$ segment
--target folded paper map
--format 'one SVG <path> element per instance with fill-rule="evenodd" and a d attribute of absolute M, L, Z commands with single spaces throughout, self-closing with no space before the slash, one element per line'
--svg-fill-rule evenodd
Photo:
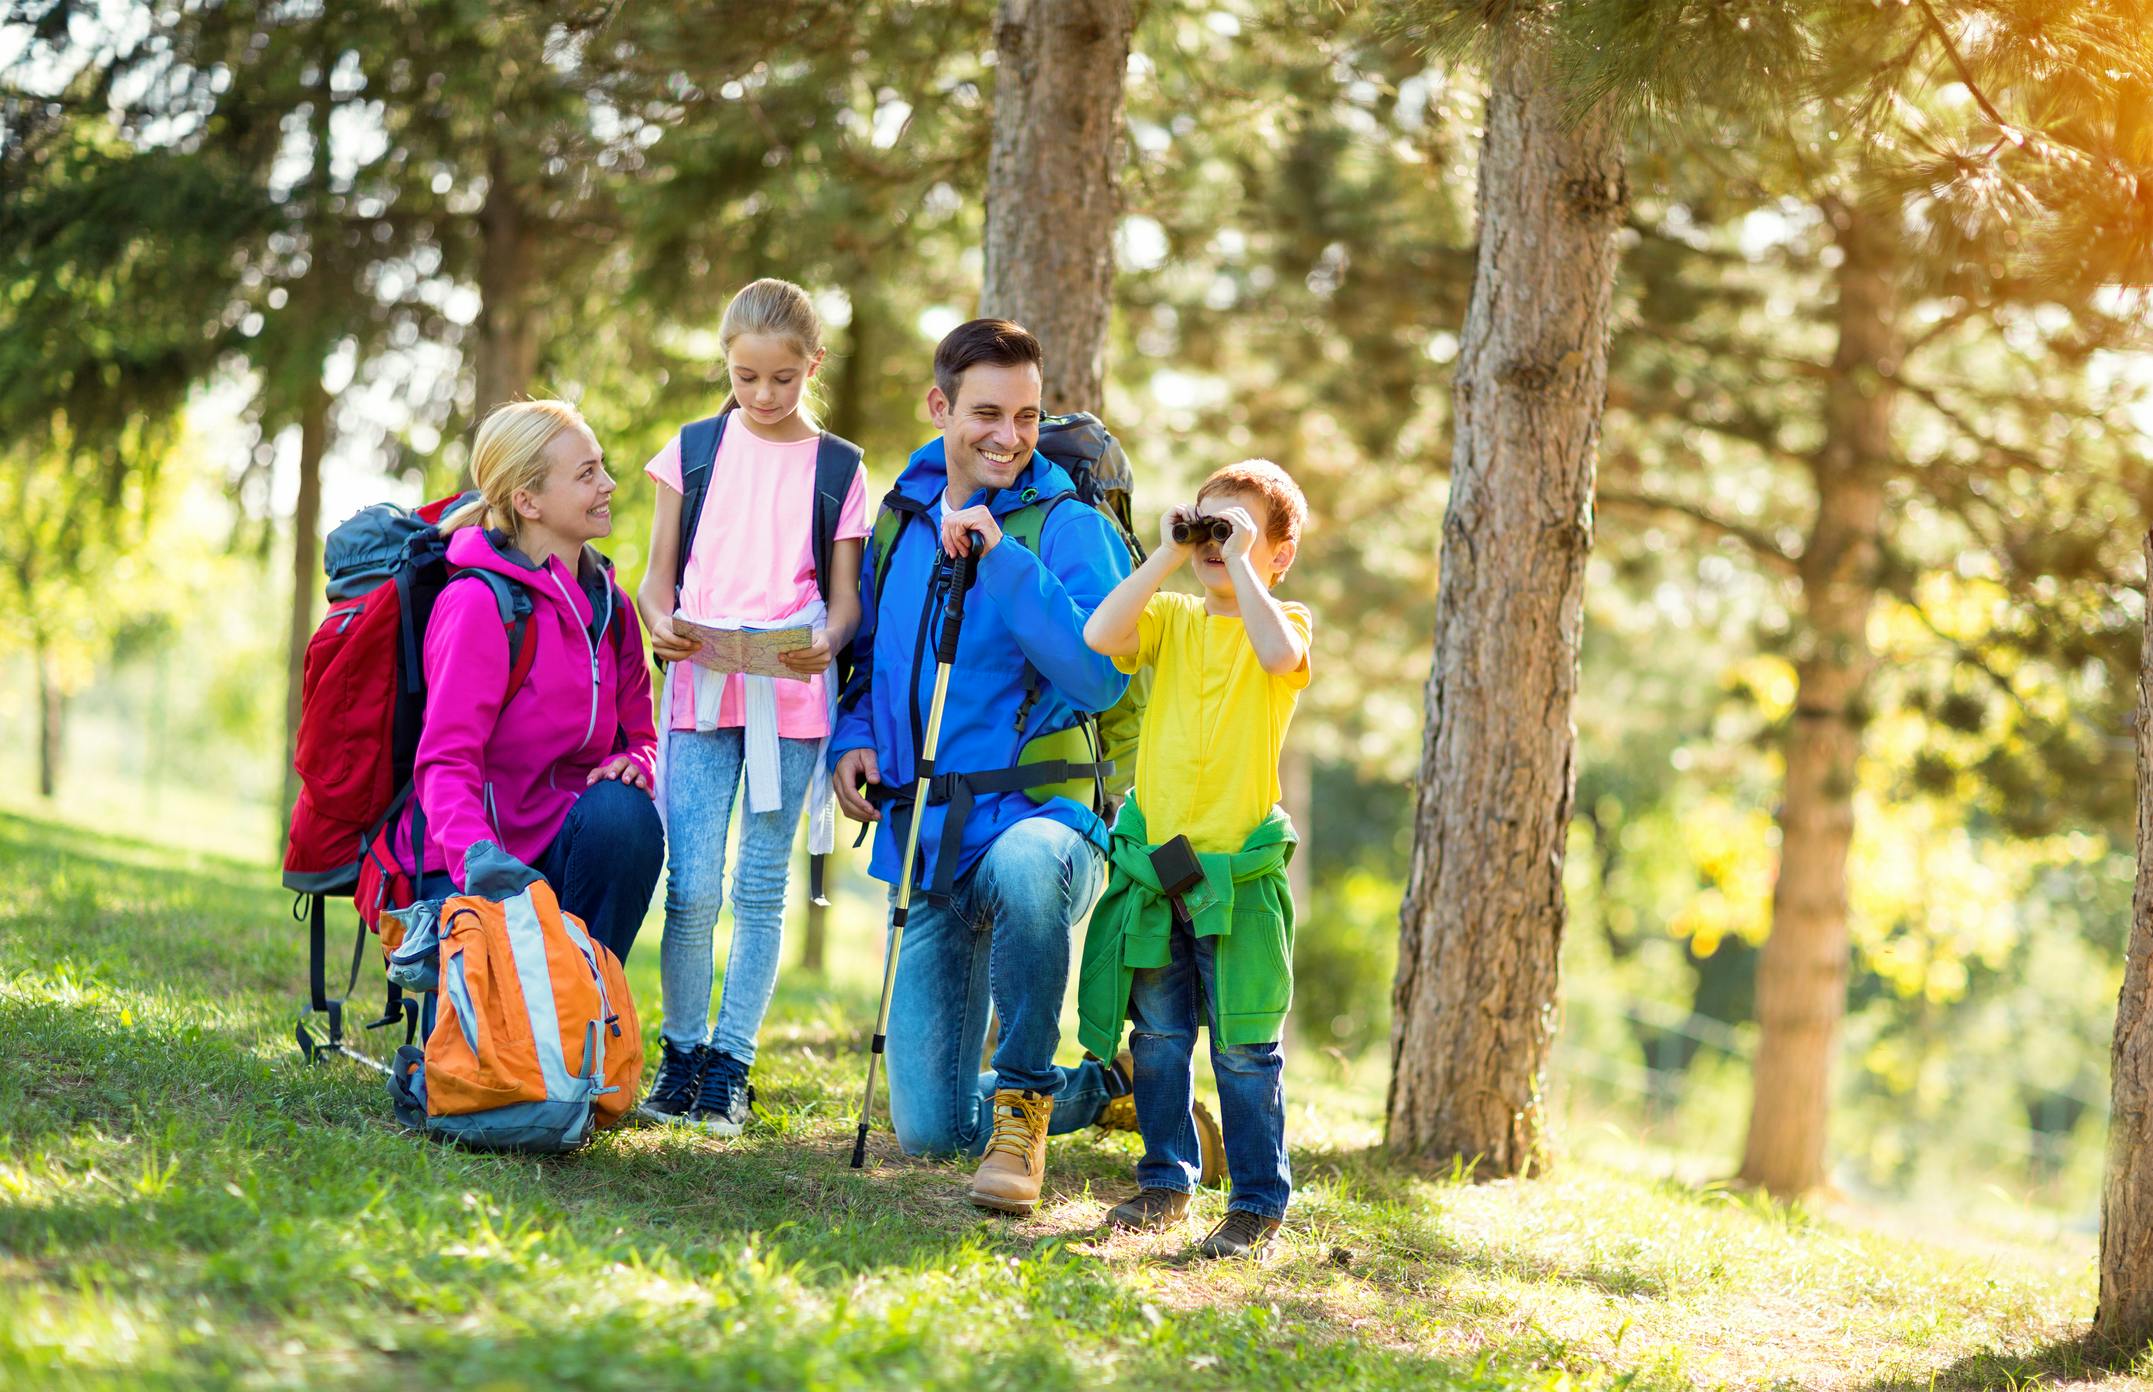
<path fill-rule="evenodd" d="M 808 676 L 788 668 L 780 659 L 780 653 L 810 645 L 815 631 L 806 625 L 774 629 L 725 629 L 709 627 L 676 613 L 673 622 L 677 634 L 700 645 L 690 660 L 698 665 L 720 671 L 733 672 L 806 681 Z"/>

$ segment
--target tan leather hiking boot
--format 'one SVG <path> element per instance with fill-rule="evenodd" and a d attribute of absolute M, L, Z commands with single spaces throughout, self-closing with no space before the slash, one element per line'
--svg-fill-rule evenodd
<path fill-rule="evenodd" d="M 1094 1124 L 1100 1129 L 1108 1131 L 1139 1131 L 1133 1093 L 1133 1079 L 1134 1073 L 1133 1054 L 1126 1049 L 1118 1053 L 1110 1066 L 1127 1087 L 1121 1096 L 1108 1098 Z"/>
<path fill-rule="evenodd" d="M 1047 1094 L 998 1088 L 993 1098 L 994 1130 L 968 1193 L 969 1200 L 982 1208 L 1019 1215 L 1030 1215 L 1039 1200 L 1043 1176 L 1044 1156 L 1052 1100 Z"/>

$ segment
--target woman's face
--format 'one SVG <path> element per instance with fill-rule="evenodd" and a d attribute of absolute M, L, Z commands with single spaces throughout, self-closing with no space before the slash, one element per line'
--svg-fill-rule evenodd
<path fill-rule="evenodd" d="M 612 524 L 609 502 L 617 486 L 605 468 L 602 450 L 588 428 L 576 424 L 557 433 L 541 453 L 548 463 L 544 483 L 537 491 L 519 490 L 514 497 L 518 515 L 566 541 L 579 543 L 609 536 Z"/>

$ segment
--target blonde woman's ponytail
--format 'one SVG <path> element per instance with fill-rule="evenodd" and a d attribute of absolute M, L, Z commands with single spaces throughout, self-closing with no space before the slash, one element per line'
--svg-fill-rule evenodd
<path fill-rule="evenodd" d="M 560 432 L 586 424 L 574 405 L 560 400 L 533 400 L 503 404 L 489 413 L 479 427 L 473 447 L 472 478 L 481 497 L 444 515 L 439 528 L 445 534 L 470 525 L 484 525 L 513 534 L 518 530 L 513 500 L 517 490 L 536 492 L 543 488 L 549 467 L 544 450 Z"/>

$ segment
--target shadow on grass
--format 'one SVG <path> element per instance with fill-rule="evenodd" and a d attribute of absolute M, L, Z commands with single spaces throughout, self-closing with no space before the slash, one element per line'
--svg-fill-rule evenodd
<path fill-rule="evenodd" d="M 652 1385 L 738 1371 L 743 1356 L 786 1385 L 814 1366 L 912 1369 L 919 1383 L 1017 1377 L 1033 1388 L 1090 1385 L 1100 1338 L 1112 1343 L 1119 1378 L 1186 1376 L 1194 1358 L 1210 1379 L 1365 1377 L 1439 1387 L 1493 1385 L 1498 1379 L 1440 1358 L 1363 1345 L 1320 1292 L 1324 1282 L 1449 1308 L 1448 1274 L 1459 1270 L 1558 1281 L 1621 1294 L 1657 1293 L 1648 1280 L 1619 1270 L 1547 1268 L 1494 1247 L 1465 1246 L 1440 1230 L 1442 1179 L 1398 1170 L 1378 1151 L 1297 1151 L 1311 1220 L 1351 1233 L 1343 1263 L 1304 1242 L 1280 1274 L 1302 1285 L 1263 1322 L 1224 1294 L 1234 1278 L 1190 1280 L 1185 1306 L 1164 1323 L 1128 1278 L 1140 1254 L 1062 1255 L 1133 1182 L 1134 1138 L 1083 1131 L 1051 1146 L 1048 1199 L 1034 1218 L 1015 1222 L 975 1210 L 962 1197 L 971 1162 L 910 1160 L 878 1129 L 867 1171 L 848 1168 L 858 1039 L 826 1009 L 805 1025 L 780 1023 L 757 1065 L 773 1124 L 735 1142 L 663 1127 L 622 1130 L 567 1158 L 482 1155 L 426 1143 L 394 1126 L 378 1077 L 341 1063 L 305 1067 L 286 1042 L 305 939 L 271 880 L 236 863 L 203 864 L 133 844 L 0 816 L 0 868 L 14 888 L 0 915 L 0 1162 L 22 1168 L 22 1191 L 0 1210 L 0 1249 L 28 1255 L 52 1286 L 147 1302 L 228 1301 L 243 1317 L 279 1320 L 351 1299 L 403 1321 L 414 1290 L 482 1290 L 535 1301 L 563 1267 L 714 1284 L 764 1252 L 825 1309 L 813 1319 L 759 1307 L 732 1343 L 687 1331 L 672 1345 L 644 1330 L 534 1323 L 489 1334 L 485 1357 L 506 1374 L 539 1371 L 567 1382 L 607 1365 L 647 1369 Z M 908 1327 L 873 1301 L 853 1309 L 862 1278 L 971 1272 L 984 1265 L 1083 1340 L 996 1332 L 965 1368 L 967 1340 Z"/>
<path fill-rule="evenodd" d="M 2145 1350 L 2118 1348 L 2088 1331 L 2022 1351 L 1983 1349 L 1923 1375 L 1879 1379 L 1863 1385 L 1863 1392 L 1969 1392 L 1979 1389 L 2015 1392 L 2061 1381 L 2094 1385 L 2111 1378 L 2145 1374 Z"/>

